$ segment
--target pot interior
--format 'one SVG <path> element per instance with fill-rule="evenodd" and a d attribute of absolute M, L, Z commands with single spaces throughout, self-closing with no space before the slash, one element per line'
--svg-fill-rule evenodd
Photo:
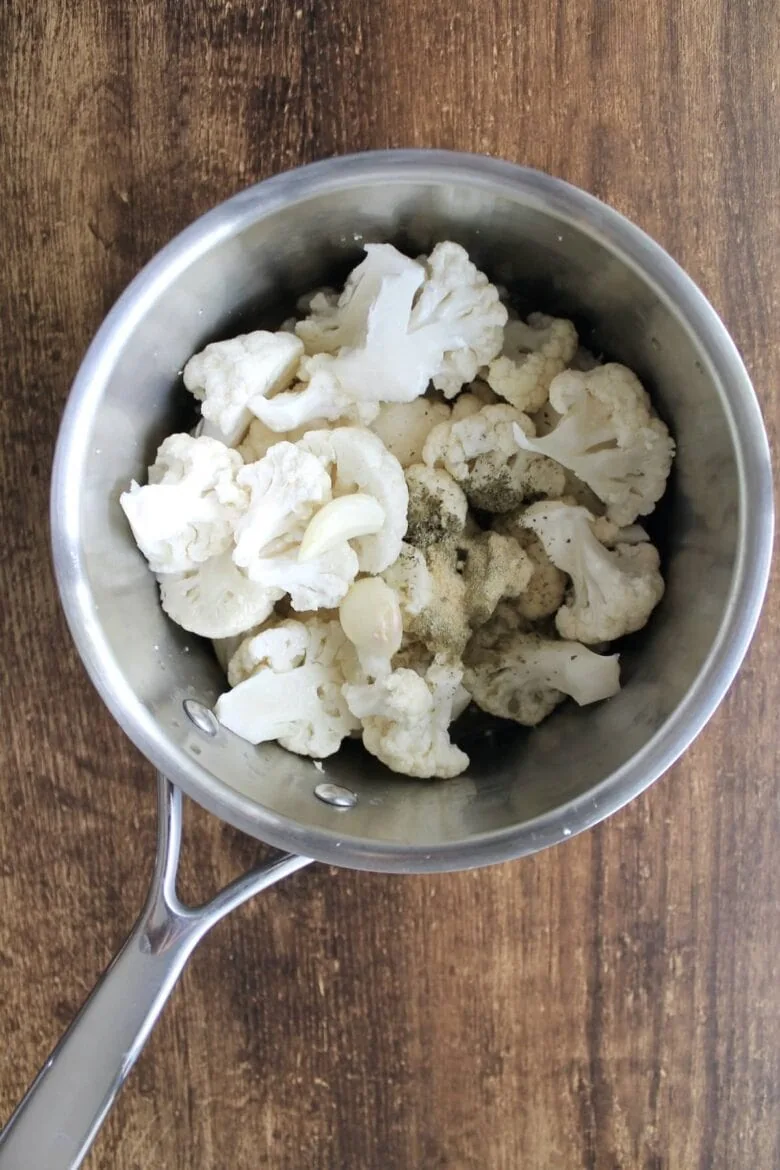
<path fill-rule="evenodd" d="M 562 831 L 599 819 L 600 784 L 643 750 L 683 702 L 714 646 L 728 605 L 739 539 L 740 482 L 728 400 L 709 355 L 670 301 L 640 272 L 641 256 L 622 254 L 593 206 L 588 217 L 512 185 L 438 180 L 406 171 L 311 192 L 302 184 L 283 201 L 248 194 L 226 205 L 232 212 L 198 235 L 198 224 L 175 254 L 163 253 L 115 311 L 108 344 L 99 337 L 83 376 L 89 383 L 78 411 L 78 437 L 67 457 L 69 482 L 79 494 L 69 535 L 81 561 L 81 608 L 90 611 L 91 634 L 102 646 L 102 659 L 84 654 L 94 677 L 125 697 L 111 704 L 137 742 L 203 803 L 260 836 L 361 865 L 349 854 L 353 841 L 399 846 L 426 859 L 443 845 L 467 846 L 480 835 L 527 831 L 514 852 L 537 848 L 536 818 L 562 808 Z M 195 415 L 179 374 L 188 357 L 208 341 L 281 322 L 300 292 L 340 281 L 369 241 L 391 241 L 414 256 L 443 238 L 459 241 L 491 279 L 510 286 L 519 308 L 572 316 L 583 344 L 636 370 L 679 443 L 669 494 L 648 525 L 662 552 L 667 594 L 645 630 L 621 644 L 623 691 L 609 702 L 581 710 L 568 703 L 534 731 L 467 715 L 455 736 L 473 760 L 468 773 L 453 781 L 416 782 L 397 778 L 352 742 L 319 768 L 272 745 L 253 748 L 224 730 L 206 735 L 184 715 L 183 701 L 195 698 L 210 707 L 226 684 L 210 646 L 168 622 L 158 603 L 156 583 L 135 546 L 117 499 L 133 477 L 142 480 L 164 435 L 191 425 Z M 312 790 L 326 779 L 347 786 L 359 796 L 347 814 L 316 800 Z M 331 833 L 327 851 L 306 836 L 311 829 Z M 638 773 L 627 779 L 624 799 L 644 785 Z M 154 743 L 132 726 L 139 721 L 154 729 Z"/>

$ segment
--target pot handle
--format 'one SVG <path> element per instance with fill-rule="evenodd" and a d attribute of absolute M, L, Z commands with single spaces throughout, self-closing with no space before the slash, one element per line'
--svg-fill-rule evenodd
<path fill-rule="evenodd" d="M 73 1170 L 80 1165 L 133 1066 L 195 946 L 216 923 L 255 894 L 310 863 L 310 859 L 283 853 L 232 882 L 209 902 L 195 909 L 182 905 L 175 890 L 181 838 L 182 802 L 181 792 L 163 776 L 158 776 L 158 832 L 156 864 L 147 900 L 135 927 L 37 1076 L 0 1135 L 0 1170 Z"/>

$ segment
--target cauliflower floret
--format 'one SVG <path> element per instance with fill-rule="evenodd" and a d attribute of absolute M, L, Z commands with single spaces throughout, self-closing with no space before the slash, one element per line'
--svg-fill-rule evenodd
<path fill-rule="evenodd" d="M 291 441 L 288 432 L 279 433 L 271 430 L 259 419 L 254 418 L 250 423 L 247 433 L 239 444 L 237 449 L 246 465 L 255 462 L 263 458 L 274 445 L 281 441 Z"/>
<path fill-rule="evenodd" d="M 432 604 L 434 596 L 431 577 L 423 552 L 410 544 L 403 542 L 397 559 L 381 576 L 398 595 L 404 617 L 405 628 L 407 616 L 416 617 Z"/>
<path fill-rule="evenodd" d="M 288 552 L 279 552 L 259 557 L 252 566 L 253 579 L 269 590 L 279 599 L 286 593 L 294 610 L 301 611 L 328 609 L 338 606 L 358 573 L 358 556 L 345 540 L 310 560 L 300 561 L 295 548 Z"/>
<path fill-rule="evenodd" d="M 532 578 L 533 564 L 516 540 L 509 536 L 490 531 L 480 533 L 465 540 L 465 563 L 462 571 L 466 587 L 466 608 L 470 628 L 475 629 L 487 622 L 501 601 L 520 597 L 527 588 Z"/>
<path fill-rule="evenodd" d="M 600 656 L 577 642 L 547 639 L 538 634 L 519 631 L 507 632 L 501 623 L 495 630 L 490 623 L 475 635 L 466 652 L 464 682 L 474 701 L 486 712 L 529 726 L 539 724 L 568 694 L 581 706 L 613 696 L 619 689 L 619 655 Z"/>
<path fill-rule="evenodd" d="M 274 445 L 263 458 L 244 467 L 239 474 L 239 483 L 251 493 L 249 507 L 237 525 L 235 535 L 234 562 L 256 581 L 255 562 L 282 548 L 288 550 L 301 539 L 306 526 L 317 508 L 332 498 L 331 480 L 321 461 L 299 444 L 281 442 Z"/>
<path fill-rule="evenodd" d="M 342 427 L 334 429 L 308 432 L 297 447 L 315 457 L 333 480 L 333 494 L 337 497 L 356 491 L 374 497 L 384 511 L 384 524 L 378 532 L 355 539 L 354 543 L 361 572 L 376 574 L 381 572 L 397 558 L 407 526 L 408 491 L 403 471 L 397 459 L 385 447 L 381 440 L 367 429 L 358 427 Z"/>
<path fill-rule="evenodd" d="M 454 397 L 464 384 L 474 379 L 479 368 L 486 365 L 500 352 L 508 313 L 500 301 L 498 291 L 471 261 L 465 249 L 456 243 L 445 241 L 435 246 L 426 263 L 426 279 L 412 313 L 412 330 L 418 330 L 438 322 L 449 326 L 452 336 L 439 368 L 433 376 L 433 385 L 448 398 Z"/>
<path fill-rule="evenodd" d="M 166 573 L 158 578 L 159 582 L 162 608 L 174 622 L 190 632 L 212 639 L 230 638 L 250 630 L 267 619 L 273 608 L 274 601 L 282 595 L 283 590 L 271 591 L 262 584 L 251 581 L 235 567 L 229 550 L 188 571 L 180 573 Z"/>
<path fill-rule="evenodd" d="M 487 404 L 476 394 L 469 391 L 461 394 L 453 401 L 451 412 L 449 419 L 442 419 L 443 422 L 449 421 L 455 423 L 479 413 L 483 406 Z"/>
<path fill-rule="evenodd" d="M 505 327 L 502 354 L 490 363 L 486 377 L 491 388 L 518 409 L 530 413 L 538 410 L 545 404 L 552 379 L 562 371 L 575 355 L 578 340 L 576 331 L 571 321 L 552 317 L 541 313 L 534 313 L 529 316 L 527 325 L 519 319 L 509 321 Z"/>
<path fill-rule="evenodd" d="M 566 575 L 550 561 L 541 542 L 534 532 L 522 526 L 522 512 L 497 517 L 493 523 L 493 529 L 516 540 L 531 562 L 532 570 L 531 577 L 512 605 L 518 615 L 530 621 L 537 621 L 553 615 L 560 608 L 564 601 L 566 586 Z"/>
<path fill-rule="evenodd" d="M 136 543 L 155 573 L 175 573 L 189 570 L 226 550 L 230 546 L 234 527 L 247 505 L 247 493 L 235 482 L 242 463 L 241 457 L 217 440 L 206 437 L 195 438 L 187 434 L 174 434 L 164 440 L 149 471 L 149 483 L 143 487 L 133 480 L 129 490 L 120 496 L 120 503 L 131 526 Z"/>
<path fill-rule="evenodd" d="M 424 442 L 432 427 L 449 419 L 451 410 L 445 403 L 420 397 L 409 403 L 387 403 L 381 407 L 377 416 L 371 424 L 371 429 L 383 442 L 386 447 L 398 460 L 402 467 L 406 468 L 421 461 Z"/>
<path fill-rule="evenodd" d="M 420 463 L 407 467 L 406 481 L 409 492 L 407 542 L 421 548 L 438 542 L 458 538 L 465 528 L 468 511 L 468 502 L 463 491 L 447 471 Z"/>
<path fill-rule="evenodd" d="M 474 632 L 474 637 L 480 633 L 480 645 L 498 647 L 502 638 L 516 632 L 533 632 L 534 628 L 531 621 L 522 614 L 516 599 L 507 599 L 499 602 L 492 616 L 487 623 Z"/>
<path fill-rule="evenodd" d="M 259 632 L 261 626 L 253 626 L 248 629 L 227 637 L 211 639 L 216 658 L 225 674 L 227 674 L 228 664 L 241 643 L 251 635 Z"/>
<path fill-rule="evenodd" d="M 595 516 L 604 518 L 605 508 L 604 504 L 591 489 L 569 470 L 565 469 L 565 491 L 562 497 L 566 502 L 570 502 L 586 508 Z"/>
<path fill-rule="evenodd" d="M 417 293 L 425 279 L 425 270 L 413 261 L 408 261 L 408 267 L 398 274 L 384 278 L 369 314 L 364 342 L 354 347 L 341 349 L 337 355 L 319 354 L 305 360 L 301 367 L 302 377 L 312 383 L 323 373 L 335 378 L 348 403 L 366 402 L 373 407 L 375 416 L 378 402 L 409 402 L 423 394 L 435 372 L 442 364 L 445 350 L 451 339 L 452 328 L 444 321 L 417 328 L 412 325 L 413 304 Z"/>
<path fill-rule="evenodd" d="M 322 286 L 308 291 L 300 295 L 296 302 L 296 308 L 299 314 L 320 313 L 328 306 L 334 307 L 339 303 L 340 295 L 337 290 L 329 286 Z M 294 318 L 294 327 L 299 323 L 298 318 Z"/>
<path fill-rule="evenodd" d="M 565 480 L 563 469 L 547 458 L 535 456 L 516 459 L 517 445 L 514 438 L 514 427 L 532 435 L 535 429 L 529 418 L 509 405 L 483 406 L 476 414 L 454 423 L 439 424 L 430 432 L 423 450 L 423 460 L 430 466 L 442 465 L 462 487 L 473 506 L 491 512 L 506 512 L 516 509 L 524 500 L 561 496 Z"/>
<path fill-rule="evenodd" d="M 358 556 L 344 539 L 311 559 L 299 560 L 299 550 L 309 523 L 320 507 L 332 499 L 331 478 L 320 460 L 300 443 L 281 442 L 272 447 L 262 459 L 245 467 L 240 473 L 240 481 L 251 493 L 250 505 L 235 529 L 236 541 L 232 556 L 235 563 L 251 580 L 264 587 L 275 600 L 288 593 L 295 610 L 329 608 L 338 605 L 358 572 Z"/>
<path fill-rule="evenodd" d="M 368 425 L 377 415 L 379 402 L 410 402 L 423 394 L 430 381 L 452 397 L 500 347 L 506 312 L 495 291 L 458 245 L 442 243 L 436 247 L 424 266 L 403 256 L 389 245 L 366 245 L 367 257 L 351 277 L 338 306 L 321 305 L 317 317 L 296 327 L 307 335 L 307 346 L 318 351 L 301 361 L 299 373 L 307 387 L 256 404 L 255 412 L 272 430 L 289 430 L 318 415 L 330 420 L 347 417 Z"/>
<path fill-rule="evenodd" d="M 250 636 L 243 638 L 235 648 L 227 664 L 226 672 L 229 685 L 232 689 L 249 678 L 263 665 L 272 664 L 277 673 L 287 672 L 302 664 L 309 648 L 310 635 L 315 629 L 322 630 L 330 623 L 313 621 L 307 624 L 302 620 L 284 620 L 276 623 L 273 618 Z"/>
<path fill-rule="evenodd" d="M 284 332 L 275 333 L 258 331 L 207 345 L 203 351 L 190 358 L 183 371 L 184 384 L 202 404 L 202 416 L 217 427 L 224 442 L 230 446 L 236 445 L 248 429 L 256 401 L 287 387 L 292 381 L 303 351 L 303 343 L 292 334 Z"/>
<path fill-rule="evenodd" d="M 370 424 L 376 417 L 379 411 L 379 401 L 366 394 L 358 398 L 351 390 L 343 387 L 331 370 L 303 365 L 307 361 L 315 359 L 303 359 L 300 370 L 301 375 L 310 377 L 309 381 L 296 383 L 291 389 L 257 405 L 256 413 L 268 428 L 281 434 L 293 431 L 305 431 L 318 424 L 328 425 L 339 420 L 349 423 Z"/>
<path fill-rule="evenodd" d="M 561 636 L 591 644 L 610 641 L 642 628 L 663 595 L 664 582 L 659 570 L 659 554 L 650 542 L 634 544 L 618 543 L 611 552 L 599 540 L 594 531 L 595 517 L 584 508 L 554 501 L 549 503 L 532 505 L 522 516 L 522 523 L 537 534 L 552 562 L 569 576 L 572 586 L 570 599 L 556 614 L 556 626 Z"/>
<path fill-rule="evenodd" d="M 343 693 L 351 712 L 363 724 L 363 742 L 367 750 L 394 771 L 417 778 L 451 778 L 463 772 L 469 763 L 468 756 L 450 742 L 448 729 L 453 717 L 453 706 L 461 697 L 462 669 L 438 654 L 423 677 L 415 669 L 401 668 L 372 683 L 345 684 Z"/>
<path fill-rule="evenodd" d="M 646 531 L 638 523 L 622 527 L 617 526 L 605 516 L 598 516 L 593 524 L 593 530 L 599 541 L 608 548 L 613 548 L 618 544 L 633 545 L 646 543 L 650 539 Z M 567 496 L 566 502 L 570 502 Z"/>
<path fill-rule="evenodd" d="M 284 747 L 298 754 L 324 758 L 337 751 L 343 739 L 360 725 L 350 712 L 342 693 L 344 677 L 340 659 L 345 647 L 345 639 L 338 621 L 311 619 L 305 622 L 288 620 L 266 629 L 243 642 L 229 663 L 228 676 L 232 689 L 219 697 L 216 706 L 217 717 L 225 727 L 254 744 L 276 739 Z"/>
<path fill-rule="evenodd" d="M 298 301 L 298 308 L 311 315 L 296 324 L 295 331 L 305 346 L 307 355 L 324 354 L 336 354 L 342 348 L 356 348 L 365 342 L 370 314 L 380 292 L 383 280 L 410 271 L 417 273 L 421 266 L 388 244 L 370 244 L 365 247 L 366 258 L 351 271 L 340 296 L 327 288 Z M 425 275 L 420 271 L 419 280 Z"/>
<path fill-rule="evenodd" d="M 606 505 L 608 517 L 619 525 L 630 525 L 637 517 L 651 512 L 664 491 L 675 448 L 666 426 L 652 414 L 649 397 L 634 374 L 624 366 L 611 363 L 584 373 L 570 370 L 558 375 L 550 385 L 550 403 L 562 417 L 556 427 L 542 438 L 535 438 L 523 428 L 516 428 L 515 436 L 520 449 L 554 458 L 591 488 Z"/>
<path fill-rule="evenodd" d="M 398 559 L 384 574 L 384 579 L 398 594 L 405 634 L 435 652 L 444 652 L 456 659 L 460 657 L 473 630 L 488 619 L 502 599 L 517 597 L 528 584 L 532 573 L 532 564 L 515 540 L 495 533 L 468 534 L 464 531 L 458 539 L 430 545 L 423 551 L 405 543 Z"/>
<path fill-rule="evenodd" d="M 393 665 L 394 669 L 405 668 L 415 671 L 419 675 L 424 678 L 428 670 L 434 662 L 436 655 L 421 642 L 405 636 L 400 648 L 393 658 Z M 451 722 L 456 721 L 466 709 L 471 701 L 471 697 L 461 682 L 458 687 L 453 700 Z M 445 656 L 444 661 L 451 661 Z"/>
<path fill-rule="evenodd" d="M 367 258 L 357 271 L 363 270 L 349 301 L 349 323 L 334 325 L 339 344 L 336 353 L 320 352 L 301 361 L 299 373 L 306 386 L 258 405 L 257 414 L 273 430 L 290 430 L 317 416 L 332 420 L 345 417 L 368 424 L 377 416 L 380 402 L 409 402 L 421 395 L 441 362 L 448 337 L 447 329 L 437 325 L 411 332 L 411 315 L 414 299 L 425 278 L 425 269 L 388 245 L 367 245 Z"/>
<path fill-rule="evenodd" d="M 280 433 L 269 429 L 260 419 L 254 418 L 250 424 L 249 429 L 237 449 L 245 463 L 252 463 L 262 458 L 267 454 L 271 447 L 282 441 L 293 443 L 298 442 L 308 430 L 324 428 L 328 426 L 327 420 L 317 419 L 302 427 L 289 431 Z"/>
<path fill-rule="evenodd" d="M 553 408 L 548 399 L 539 411 L 533 412 L 530 416 L 534 424 L 536 437 L 547 436 L 557 425 L 561 417 L 559 413 Z"/>
<path fill-rule="evenodd" d="M 405 543 L 397 560 L 383 574 L 384 580 L 398 594 L 405 634 L 423 643 L 434 652 L 446 652 L 454 658 L 460 657 L 471 633 L 466 610 L 466 587 L 462 576 L 457 570 L 457 552 L 454 546 L 441 544 L 429 546 L 424 552 Z"/>

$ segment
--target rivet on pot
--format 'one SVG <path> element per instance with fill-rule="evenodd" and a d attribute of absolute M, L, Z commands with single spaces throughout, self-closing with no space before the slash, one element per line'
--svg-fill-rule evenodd
<path fill-rule="evenodd" d="M 321 783 L 314 788 L 314 793 L 316 797 L 325 803 L 340 809 L 350 809 L 356 805 L 358 798 L 354 792 L 340 785 L 329 783 Z"/>
<path fill-rule="evenodd" d="M 218 731 L 218 722 L 213 712 L 202 703 L 194 699 L 186 699 L 183 703 L 184 712 L 190 720 L 201 732 L 210 737 L 214 737 Z"/>

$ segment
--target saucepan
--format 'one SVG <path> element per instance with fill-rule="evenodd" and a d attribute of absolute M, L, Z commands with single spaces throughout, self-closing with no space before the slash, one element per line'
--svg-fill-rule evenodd
<path fill-rule="evenodd" d="M 202 217 L 160 252 L 124 292 L 96 336 L 75 381 L 62 422 L 53 472 L 52 515 L 54 558 L 61 599 L 79 652 L 101 696 L 131 739 L 159 771 L 159 852 L 149 898 L 132 935 L 46 1064 L 0 1138 L 0 1170 L 58 1170 L 79 1165 L 194 946 L 218 919 L 249 896 L 312 861 L 396 873 L 447 871 L 517 858 L 573 836 L 615 811 L 663 773 L 698 733 L 719 703 L 745 654 L 765 592 L 772 541 L 772 486 L 768 447 L 757 401 L 737 350 L 712 307 L 684 272 L 640 230 L 590 195 L 545 175 L 488 158 L 442 152 L 402 151 L 364 154 L 317 163 L 253 186 Z M 169 623 L 158 604 L 156 585 L 133 541 L 117 499 L 132 477 L 142 477 L 164 435 L 192 424 L 180 385 L 181 366 L 209 340 L 281 320 L 298 293 L 339 279 L 358 259 L 365 241 L 391 241 L 414 256 L 444 238 L 460 241 L 492 280 L 513 287 L 527 307 L 572 316 L 589 348 L 632 366 L 648 387 L 679 444 L 674 477 L 654 534 L 662 544 L 668 592 L 647 629 L 623 647 L 621 694 L 595 708 L 562 709 L 536 730 L 464 723 L 470 770 L 453 781 L 410 781 L 390 774 L 354 742 L 320 766 L 269 744 L 255 749 L 220 727 L 211 712 L 224 678 L 210 646 Z M 183 906 L 175 894 L 182 793 L 281 852 L 197 910 Z"/>

